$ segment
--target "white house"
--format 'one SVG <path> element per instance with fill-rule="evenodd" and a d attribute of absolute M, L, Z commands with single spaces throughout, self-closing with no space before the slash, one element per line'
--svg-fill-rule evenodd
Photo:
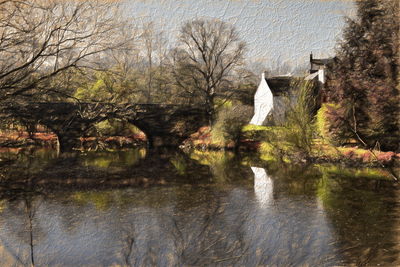
<path fill-rule="evenodd" d="M 255 95 L 254 98 L 254 115 L 251 120 L 249 124 L 258 125 L 262 125 L 267 116 L 271 111 L 273 107 L 273 95 L 271 90 L 269 87 L 267 82 L 265 78 L 265 74 L 263 72 L 262 75 L 261 80 Z"/>
<path fill-rule="evenodd" d="M 331 58 L 317 59 L 313 58 L 313 54 L 311 52 L 310 57 L 310 68 L 309 73 L 311 73 L 307 76 L 306 76 L 305 80 L 312 80 L 317 78 L 320 83 L 324 84 L 326 80 L 326 69 L 327 65 L 333 62 L 335 58 Z"/>
<path fill-rule="evenodd" d="M 251 120 L 249 124 L 258 125 L 262 125 L 269 114 L 273 115 L 272 116 L 272 122 L 277 123 L 282 122 L 287 108 L 287 98 L 290 97 L 292 88 L 291 89 L 291 85 L 293 77 L 289 76 L 277 76 L 266 79 L 263 72 L 259 86 L 254 97 L 254 115 Z"/>

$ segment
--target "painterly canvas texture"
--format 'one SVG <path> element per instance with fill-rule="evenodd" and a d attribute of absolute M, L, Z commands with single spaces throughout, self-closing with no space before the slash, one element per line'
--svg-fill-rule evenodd
<path fill-rule="evenodd" d="M 0 267 L 85 266 L 162 266 L 274 266 L 400 266 L 400 54 L 400 2 L 395 0 L 0 0 Z"/>

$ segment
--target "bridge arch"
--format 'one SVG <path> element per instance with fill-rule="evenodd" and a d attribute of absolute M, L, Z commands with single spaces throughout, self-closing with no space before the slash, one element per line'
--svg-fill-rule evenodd
<path fill-rule="evenodd" d="M 174 105 L 158 104 L 129 104 L 95 103 L 59 102 L 51 103 L 33 102 L 26 105 L 15 105 L 11 104 L 2 108 L 0 115 L 12 116 L 18 118 L 25 118 L 44 125 L 56 134 L 58 138 L 59 148 L 61 152 L 70 151 L 80 146 L 80 137 L 86 136 L 88 132 L 95 124 L 108 119 L 117 118 L 124 120 L 136 126 L 146 134 L 150 146 L 179 146 L 183 140 L 187 138 L 200 127 L 206 125 L 207 121 L 204 115 L 204 109 L 195 107 Z"/>

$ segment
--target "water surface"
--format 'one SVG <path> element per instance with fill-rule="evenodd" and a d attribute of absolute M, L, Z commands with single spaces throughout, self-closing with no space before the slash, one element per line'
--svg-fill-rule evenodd
<path fill-rule="evenodd" d="M 2 157 L 11 159 L 0 168 L 0 261 L 2 266 L 82 266 L 373 266 L 396 266 L 400 264 L 399 251 L 400 232 L 399 207 L 400 201 L 398 185 L 385 178 L 385 170 L 359 170 L 343 169 L 333 166 L 296 166 L 274 163 L 261 163 L 244 155 L 218 152 L 184 154 L 179 151 L 147 151 L 143 148 L 125 151 L 75 153 L 59 155 L 51 151 L 39 150 L 22 153 L 3 152 Z"/>

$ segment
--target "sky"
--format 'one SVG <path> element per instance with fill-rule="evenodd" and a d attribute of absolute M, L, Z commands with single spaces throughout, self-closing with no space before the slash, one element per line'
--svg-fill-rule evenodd
<path fill-rule="evenodd" d="M 242 39 L 248 43 L 248 49 L 246 57 L 249 62 L 257 62 L 269 68 L 278 68 L 284 64 L 294 66 L 308 66 L 310 51 L 317 58 L 329 57 L 334 55 L 334 49 L 344 25 L 346 16 L 354 16 L 355 12 L 354 2 L 347 0 L 126 0 L 126 6 L 125 11 L 128 16 L 149 21 L 153 21 L 158 29 L 165 32 L 170 42 L 174 42 L 181 26 L 186 21 L 201 18 L 216 18 L 234 25 Z"/>

